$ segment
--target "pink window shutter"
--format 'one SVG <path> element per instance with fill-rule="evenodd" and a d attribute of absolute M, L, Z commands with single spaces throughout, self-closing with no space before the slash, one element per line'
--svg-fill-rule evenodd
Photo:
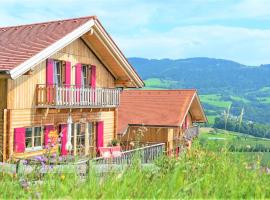
<path fill-rule="evenodd" d="M 61 155 L 67 155 L 68 152 L 66 148 L 67 140 L 67 126 L 66 124 L 62 124 L 61 127 Z"/>
<path fill-rule="evenodd" d="M 104 123 L 103 121 L 99 121 L 98 123 L 97 121 L 96 128 L 96 132 L 97 136 L 96 141 L 97 149 L 99 149 L 99 148 L 104 146 L 103 142 L 104 132 Z"/>
<path fill-rule="evenodd" d="M 82 75 L 82 65 L 79 63 L 77 63 L 75 67 L 75 84 L 77 88 L 80 88 L 81 87 Z"/>
<path fill-rule="evenodd" d="M 44 143 L 45 147 L 49 145 L 49 143 L 51 144 L 51 142 L 50 143 L 49 141 L 49 135 L 50 131 L 53 131 L 54 130 L 54 126 L 52 125 L 47 125 L 46 127 L 45 125 L 44 138 Z"/>
<path fill-rule="evenodd" d="M 54 98 L 54 90 L 53 86 L 54 82 L 54 63 L 53 59 L 47 59 L 46 73 L 46 77 L 47 93 L 47 101 L 48 103 L 52 103 Z"/>
<path fill-rule="evenodd" d="M 25 150 L 25 139 L 26 129 L 24 128 L 15 128 L 14 131 L 14 148 L 15 152 L 20 153 L 24 152 Z"/>
<path fill-rule="evenodd" d="M 67 86 L 68 88 L 70 86 L 71 82 L 71 62 L 67 61 L 66 60 L 66 64 L 65 77 L 65 83 Z"/>
<path fill-rule="evenodd" d="M 66 88 L 70 88 L 71 82 L 71 62 L 67 61 L 66 60 L 65 67 L 65 80 Z M 70 102 L 70 91 L 66 90 L 66 96 L 65 94 L 64 98 L 66 102 Z"/>
<path fill-rule="evenodd" d="M 90 84 L 91 82 L 91 87 L 94 88 L 96 87 L 96 66 L 95 65 L 91 65 L 91 80 Z"/>
<path fill-rule="evenodd" d="M 54 83 L 54 68 L 53 63 L 54 63 L 53 59 L 47 59 L 46 75 L 46 84 L 49 85 L 53 85 Z"/>

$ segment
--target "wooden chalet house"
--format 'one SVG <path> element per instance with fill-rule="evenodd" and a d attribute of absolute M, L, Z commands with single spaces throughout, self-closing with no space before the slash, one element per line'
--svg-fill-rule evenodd
<path fill-rule="evenodd" d="M 197 123 L 205 123 L 207 120 L 196 90 L 192 89 L 188 90 L 126 90 L 121 93 L 121 98 L 118 114 L 118 120 L 117 133 L 122 143 L 129 145 L 132 142 L 139 142 L 144 145 L 163 143 L 165 144 L 166 150 L 169 154 L 179 152 L 180 147 L 183 147 L 191 143 L 192 139 L 199 134 Z"/>
<path fill-rule="evenodd" d="M 79 18 L 0 28 L 0 94 L 1 98 L 0 105 L 0 146 L 1 160 L 6 160 L 14 158 L 23 158 L 43 154 L 46 150 L 46 145 L 55 143 L 53 150 L 58 151 L 63 155 L 67 155 L 68 124 L 71 125 L 71 132 L 70 139 L 72 147 L 72 155 L 85 155 L 94 154 L 99 147 L 107 146 L 116 135 L 117 125 L 117 109 L 119 105 L 121 88 L 138 88 L 143 87 L 144 83 L 137 74 L 95 16 Z"/>

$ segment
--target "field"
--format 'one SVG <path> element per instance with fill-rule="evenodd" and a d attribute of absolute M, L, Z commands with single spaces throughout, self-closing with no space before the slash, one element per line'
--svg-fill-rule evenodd
<path fill-rule="evenodd" d="M 249 148 L 252 149 L 252 147 L 261 146 L 265 147 L 270 149 L 270 139 L 265 138 L 261 138 L 255 137 L 248 135 L 232 132 L 222 130 L 218 130 L 214 131 L 214 129 L 208 128 L 201 128 L 201 132 L 199 138 L 201 145 L 206 147 L 210 150 L 215 151 L 220 151 L 221 148 L 227 148 L 232 145 L 236 146 L 240 149 L 245 149 Z M 242 156 L 246 157 L 249 161 L 253 161 L 261 157 L 261 161 L 264 166 L 270 166 L 270 153 L 269 151 L 265 152 L 252 152 L 252 150 L 249 151 L 251 152 L 233 152 L 233 153 L 236 157 L 241 156 Z"/>

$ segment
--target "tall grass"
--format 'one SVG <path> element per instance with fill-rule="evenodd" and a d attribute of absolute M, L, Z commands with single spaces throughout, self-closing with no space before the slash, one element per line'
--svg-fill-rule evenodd
<path fill-rule="evenodd" d="M 41 184 L 37 183 L 28 187 L 20 187 L 19 178 L 1 174 L 0 197 L 3 198 L 63 198 L 67 199 L 92 198 L 100 198 L 104 199 L 111 198 L 115 199 L 128 198 L 270 198 L 270 176 L 261 170 L 259 157 L 252 165 L 246 161 L 244 157 L 235 157 L 225 150 L 218 152 L 212 152 L 201 148 L 196 144 L 191 151 L 183 154 L 177 159 L 168 158 L 164 157 L 157 161 L 154 166 L 144 167 L 138 163 L 119 171 L 112 171 L 103 175 L 96 173 L 95 168 L 91 169 L 89 174 L 84 181 L 75 174 L 50 174 L 41 179 L 45 181 Z"/>

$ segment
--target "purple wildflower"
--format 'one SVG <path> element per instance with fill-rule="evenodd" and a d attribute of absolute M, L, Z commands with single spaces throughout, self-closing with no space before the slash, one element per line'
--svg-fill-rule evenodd
<path fill-rule="evenodd" d="M 26 160 L 22 160 L 22 164 L 25 165 L 29 164 L 28 163 L 28 161 Z"/>
<path fill-rule="evenodd" d="M 23 180 L 19 183 L 21 183 L 21 185 L 24 189 L 28 189 L 29 185 L 29 183 L 25 180 Z"/>

